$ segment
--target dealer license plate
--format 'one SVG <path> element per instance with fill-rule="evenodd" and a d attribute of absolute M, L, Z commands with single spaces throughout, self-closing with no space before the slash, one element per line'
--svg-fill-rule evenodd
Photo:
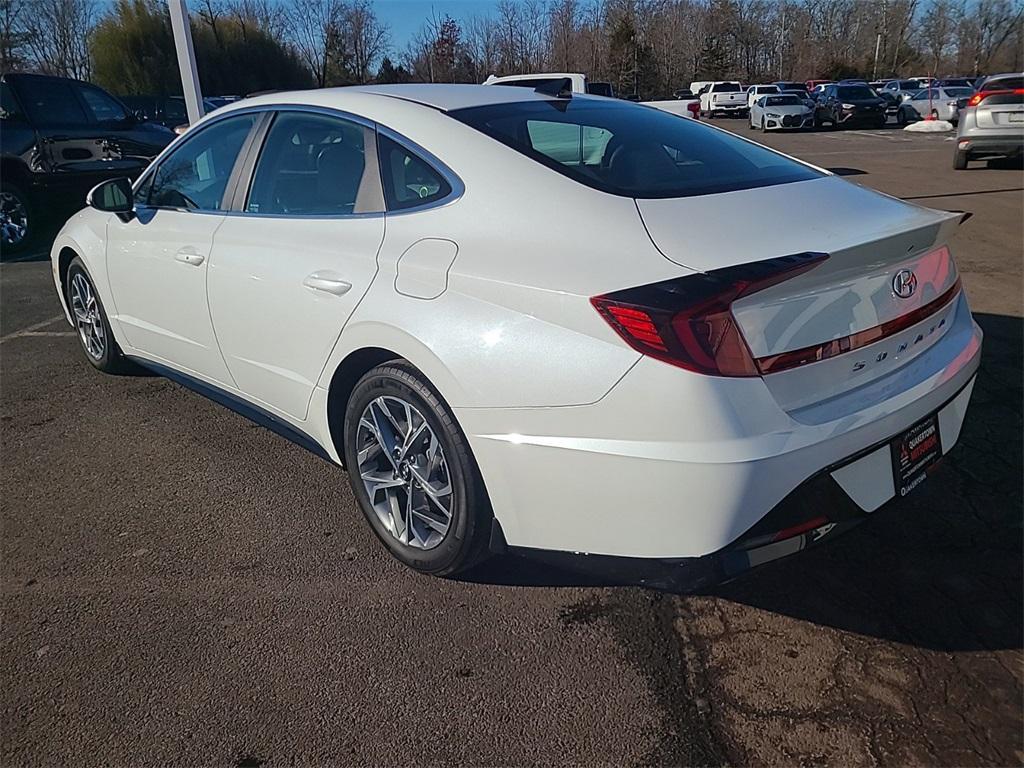
<path fill-rule="evenodd" d="M 891 441 L 891 452 L 896 495 L 902 498 L 913 490 L 926 478 L 927 470 L 941 458 L 942 454 L 937 414 L 932 414 Z"/>

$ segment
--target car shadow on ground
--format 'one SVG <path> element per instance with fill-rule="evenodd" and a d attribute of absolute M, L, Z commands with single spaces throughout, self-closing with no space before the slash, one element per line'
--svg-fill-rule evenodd
<path fill-rule="evenodd" d="M 943 651 L 1017 649 L 1022 647 L 1024 600 L 1022 593 L 1022 448 L 1021 400 L 1022 318 L 981 314 L 975 317 L 986 333 L 982 364 L 961 438 L 938 472 L 910 498 L 893 504 L 835 542 L 765 566 L 706 594 L 837 629 Z M 517 557 L 505 556 L 490 560 L 463 576 L 465 581 L 518 586 L 613 586 L 629 584 L 627 580 L 612 581 Z"/>

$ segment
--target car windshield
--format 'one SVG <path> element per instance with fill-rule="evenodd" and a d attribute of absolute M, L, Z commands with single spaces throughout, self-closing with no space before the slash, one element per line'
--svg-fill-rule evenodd
<path fill-rule="evenodd" d="M 785 91 L 806 91 L 806 85 L 801 83 L 780 83 L 779 86 L 780 90 Z"/>
<path fill-rule="evenodd" d="M 570 101 L 534 101 L 483 106 L 451 111 L 448 115 L 577 182 L 608 193 L 635 198 L 668 198 L 717 193 L 815 179 L 821 174 L 772 150 L 694 121 L 653 108 L 622 103 L 575 98 Z"/>
<path fill-rule="evenodd" d="M 741 89 L 738 83 L 732 82 L 734 83 L 720 83 L 713 86 L 711 91 L 714 93 L 739 92 Z"/>
<path fill-rule="evenodd" d="M 853 86 L 842 86 L 838 87 L 837 92 L 838 96 L 842 99 L 849 100 L 867 100 L 877 98 L 874 93 L 867 85 L 861 86 L 851 85 Z"/>
<path fill-rule="evenodd" d="M 899 81 L 898 86 L 900 90 L 918 90 L 922 87 L 919 82 L 915 80 L 908 80 L 904 81 Z"/>
<path fill-rule="evenodd" d="M 795 95 L 782 95 L 778 96 L 774 96 L 766 97 L 766 106 L 798 106 L 802 103 L 799 97 Z"/>

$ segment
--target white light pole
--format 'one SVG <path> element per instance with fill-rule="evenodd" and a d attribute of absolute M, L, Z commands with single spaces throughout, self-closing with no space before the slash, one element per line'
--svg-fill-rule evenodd
<path fill-rule="evenodd" d="M 173 35 L 182 82 L 183 92 L 189 123 L 193 124 L 203 117 L 204 113 L 202 95 L 199 81 L 187 8 L 185 0 L 168 0 Z"/>

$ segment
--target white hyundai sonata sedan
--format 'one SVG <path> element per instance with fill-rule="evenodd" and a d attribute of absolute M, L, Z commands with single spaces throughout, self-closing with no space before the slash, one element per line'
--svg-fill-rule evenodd
<path fill-rule="evenodd" d="M 220 109 L 175 141 L 132 186 L 124 179 L 101 184 L 59 234 L 51 252 L 54 281 L 89 362 L 108 373 L 138 364 L 172 378 L 266 424 L 347 469 L 359 505 L 378 537 L 397 558 L 419 571 L 451 575 L 496 550 L 572 559 L 676 588 L 699 588 L 833 536 L 915 489 L 958 439 L 978 365 L 983 334 L 972 319 L 947 242 L 962 217 L 889 198 L 722 130 L 644 106 L 598 97 L 479 86 L 413 85 L 334 89 L 262 96 Z"/>

